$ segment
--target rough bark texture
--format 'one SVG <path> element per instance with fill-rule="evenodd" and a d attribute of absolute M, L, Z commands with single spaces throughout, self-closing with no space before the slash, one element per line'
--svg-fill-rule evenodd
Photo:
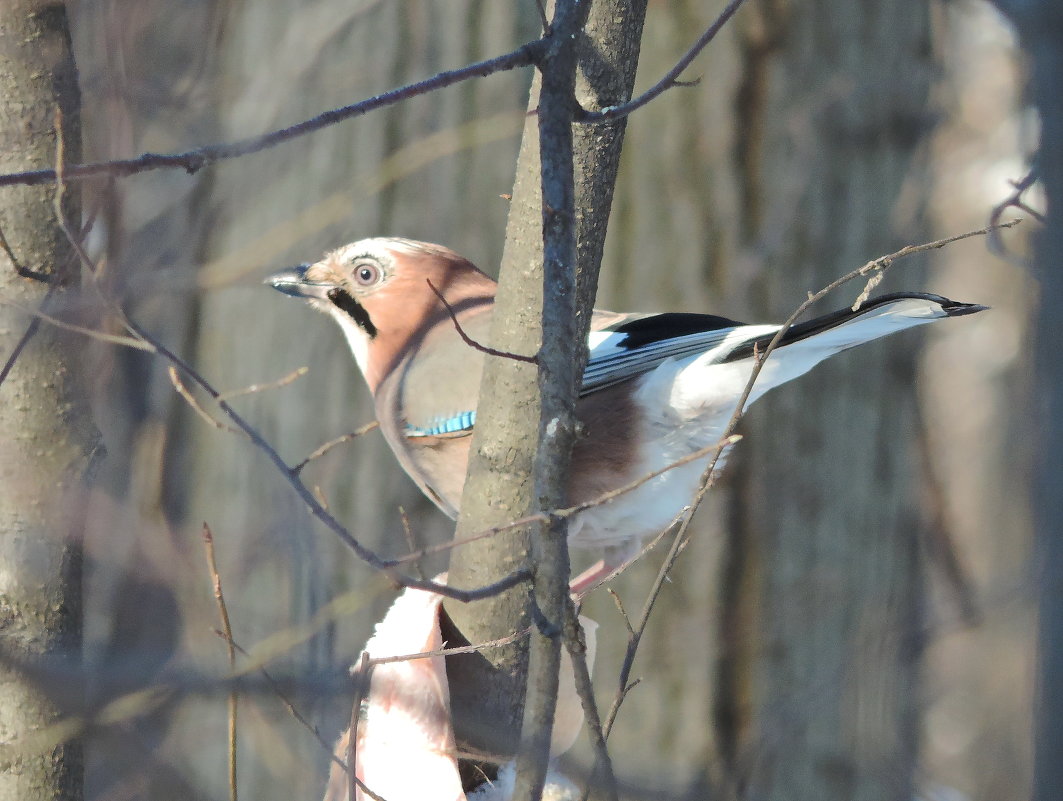
<path fill-rule="evenodd" d="M 1040 439 L 1034 493 L 1037 592 L 1039 605 L 1039 632 L 1035 716 L 1035 757 L 1033 799 L 1043 801 L 1063 797 L 1063 648 L 1063 450 L 1063 354 L 1059 348 L 1063 338 L 1063 128 L 1063 11 L 1058 3 L 998 0 L 997 4 L 1013 21 L 1030 61 L 1032 98 L 1040 114 L 1041 125 L 1037 167 L 1047 198 L 1046 228 L 1038 234 L 1035 256 L 1040 293 L 1035 350 Z"/>
<path fill-rule="evenodd" d="M 486 398 L 520 398 L 516 404 L 485 404 L 478 418 L 477 442 L 482 443 L 470 471 L 458 536 L 500 523 L 542 506 L 545 501 L 528 482 L 535 463 L 538 435 L 530 433 L 542 429 L 538 406 L 524 398 L 540 394 L 533 366 L 500 360 L 485 374 L 480 394 Z M 526 124 L 519 159 L 500 278 L 503 283 L 495 313 L 492 340 L 498 348 L 527 353 L 538 347 L 540 319 L 543 250 L 541 190 L 548 176 L 540 174 L 539 145 L 540 127 L 534 116 Z M 574 376 L 585 357 L 578 344 L 584 341 L 596 286 L 625 126 L 623 122 L 605 126 L 575 127 L 576 233 L 579 297 L 575 305 L 580 318 L 565 338 Z M 483 741 L 512 748 L 521 717 L 525 659 L 519 647 L 453 660 L 452 682 L 459 739 L 479 748 Z M 645 10 L 645 2 L 598 3 L 580 40 L 576 96 L 588 109 L 619 102 L 631 96 Z M 531 551 L 531 539 L 524 533 L 481 541 L 458 552 L 452 560 L 451 578 L 459 587 L 483 584 Z M 476 604 L 470 610 L 447 606 L 469 641 L 496 639 L 528 623 L 524 589 L 518 588 L 507 595 Z M 537 76 L 528 109 L 538 107 L 539 81 Z M 508 735 L 484 729 L 484 720 L 509 731 Z M 539 469 L 564 480 L 554 467 L 540 463 Z M 514 447 L 514 432 L 525 432 L 522 446 Z"/>
<path fill-rule="evenodd" d="M 81 486 L 95 437 L 83 392 L 71 370 L 84 340 L 62 335 L 49 325 L 34 326 L 32 317 L 12 306 L 0 305 L 0 359 L 13 365 L 0 387 L 0 649 L 14 660 L 31 664 L 43 656 L 77 663 L 80 645 L 81 607 L 80 545 L 70 537 L 82 498 Z M 61 2 L 11 0 L 0 15 L 0 169 L 6 172 L 48 166 L 56 162 L 55 109 L 63 111 L 63 139 L 67 160 L 80 158 L 79 97 L 65 10 Z M 51 744 L 44 731 L 64 714 L 51 696 L 59 689 L 22 679 L 18 668 L 5 666 L 0 671 L 0 795 L 3 801 L 74 800 L 82 795 L 82 756 L 80 743 Z M 54 188 L 11 188 L 0 194 L 0 226 L 6 241 L 0 259 L 0 295 L 24 306 L 59 314 L 75 288 L 78 264 L 55 219 Z M 76 227 L 79 208 L 71 192 L 63 211 Z M 15 350 L 28 334 L 24 350 Z"/>
<path fill-rule="evenodd" d="M 737 575 L 731 575 L 732 602 L 745 609 L 729 622 L 754 621 L 731 686 L 722 687 L 725 703 L 733 703 L 731 721 L 743 719 L 742 701 L 751 701 L 752 729 L 736 733 L 746 746 L 736 766 L 756 799 L 882 801 L 911 798 L 918 737 L 916 712 L 921 596 L 919 525 L 914 489 L 918 466 L 910 436 L 916 425 L 912 347 L 897 339 L 860 350 L 858 381 L 841 358 L 819 367 L 813 377 L 778 391 L 751 415 L 743 448 L 748 461 L 733 512 Z M 738 141 L 745 226 L 751 239 L 768 243 L 763 274 L 752 290 L 759 296 L 764 320 L 783 317 L 802 297 L 871 257 L 926 236 L 921 224 L 897 205 L 930 122 L 925 108 L 932 70 L 927 5 L 889 2 L 845 6 L 815 1 L 793 4 L 760 3 L 746 25 L 747 74 L 739 96 L 742 136 Z M 793 219 L 775 217 L 780 189 L 791 192 Z M 862 289 L 857 286 L 838 295 L 831 307 L 843 306 Z M 917 181 L 909 185 L 915 199 L 922 190 Z M 879 90 L 889 76 L 891 91 Z"/>

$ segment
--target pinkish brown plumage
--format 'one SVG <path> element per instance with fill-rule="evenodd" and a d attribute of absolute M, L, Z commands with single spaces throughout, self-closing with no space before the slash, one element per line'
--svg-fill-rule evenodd
<path fill-rule="evenodd" d="M 461 256 L 441 246 L 393 238 L 375 238 L 352 243 L 326 255 L 321 261 L 271 276 L 270 283 L 282 292 L 304 298 L 338 322 L 373 394 L 382 432 L 409 476 L 451 517 L 458 516 L 485 354 L 465 343 L 429 282 L 445 297 L 465 333 L 488 346 L 495 282 Z M 748 325 L 706 314 L 624 314 L 596 311 L 592 321 L 590 356 L 577 409 L 586 435 L 574 446 L 568 503 L 583 503 L 665 467 L 720 440 L 753 369 L 756 356 L 780 328 L 776 325 Z M 846 309 L 793 326 L 764 366 L 748 402 L 753 402 L 771 388 L 802 375 L 824 359 L 846 349 L 913 326 L 980 311 L 983 307 L 922 293 L 901 293 L 868 300 L 856 311 Z M 571 544 L 602 550 L 606 564 L 579 589 L 631 555 L 641 540 L 662 530 L 690 502 L 705 464 L 696 462 L 662 473 L 637 489 L 574 515 L 568 529 Z"/>

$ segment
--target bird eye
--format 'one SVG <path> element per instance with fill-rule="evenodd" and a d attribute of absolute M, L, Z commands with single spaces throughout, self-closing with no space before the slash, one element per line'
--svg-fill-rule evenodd
<path fill-rule="evenodd" d="M 371 286 L 375 284 L 380 280 L 381 274 L 379 266 L 373 263 L 364 261 L 355 265 L 353 273 L 356 283 L 362 286 Z"/>

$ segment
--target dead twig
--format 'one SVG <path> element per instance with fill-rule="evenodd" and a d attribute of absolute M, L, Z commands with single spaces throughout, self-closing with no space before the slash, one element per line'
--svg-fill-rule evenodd
<path fill-rule="evenodd" d="M 45 312 L 46 304 L 42 301 L 40 309 L 36 310 L 14 301 L 4 298 L 0 298 L 0 303 L 18 309 L 40 321 L 46 322 L 55 327 L 83 335 L 96 340 L 110 344 L 118 345 L 153 353 L 153 348 L 148 344 L 138 339 L 105 332 L 67 322 Z"/>
<path fill-rule="evenodd" d="M 217 604 L 222 625 L 222 634 L 227 644 L 230 669 L 234 671 L 236 666 L 236 650 L 229 616 L 223 593 L 221 578 L 217 567 L 212 530 L 204 521 L 202 532 L 208 567 L 215 599 Z M 237 741 L 238 695 L 234 689 L 228 695 L 228 748 L 230 801 L 237 801 L 238 795 L 237 772 Z"/>
<path fill-rule="evenodd" d="M 564 633 L 564 644 L 569 654 L 574 676 L 574 682 L 584 714 L 585 723 L 590 731 L 595 757 L 595 762 L 587 784 L 588 792 L 599 780 L 604 782 L 604 796 L 609 799 L 616 799 L 618 795 L 615 775 L 595 697 L 586 655 L 585 634 L 579 621 L 575 606 L 571 600 L 567 598 L 565 606 Z"/>
<path fill-rule="evenodd" d="M 298 368 L 290 373 L 275 381 L 258 384 L 252 384 L 244 388 L 220 393 L 218 398 L 226 400 L 271 389 L 275 389 L 285 386 L 306 375 L 309 371 L 308 367 L 303 366 Z"/>
<path fill-rule="evenodd" d="M 485 354 L 510 359 L 520 362 L 538 364 L 538 357 L 534 355 L 529 356 L 498 350 L 484 345 L 471 338 L 462 328 L 452 307 L 442 294 L 435 286 L 430 279 L 426 279 L 426 283 L 443 305 L 448 313 L 457 332 L 461 338 L 467 345 Z"/>
<path fill-rule="evenodd" d="M 286 128 L 229 143 L 210 145 L 179 153 L 163 154 L 145 153 L 135 158 L 73 165 L 68 166 L 62 179 L 57 169 L 42 169 L 0 175 L 0 186 L 49 184 L 60 180 L 78 180 L 98 175 L 126 176 L 157 169 L 182 169 L 191 174 L 214 163 L 261 151 L 338 123 L 466 80 L 534 64 L 547 44 L 544 38 L 523 45 L 512 52 L 453 70 L 441 72 L 427 79 L 398 88 L 344 107 L 333 109 Z"/>
<path fill-rule="evenodd" d="M 582 110 L 577 113 L 575 120 L 582 123 L 592 123 L 609 121 L 624 117 L 646 105 L 658 96 L 669 89 L 678 87 L 696 85 L 700 79 L 692 81 L 678 81 L 678 77 L 731 18 L 744 0 L 732 0 L 701 36 L 680 59 L 673 68 L 652 87 L 642 94 L 626 103 L 614 106 L 609 106 L 597 111 Z"/>
<path fill-rule="evenodd" d="M 167 372 L 172 385 L 177 393 L 184 399 L 191 409 L 205 421 L 215 428 L 237 434 L 243 433 L 238 429 L 227 425 L 213 418 L 202 406 L 187 387 L 183 383 L 177 370 L 173 365 L 168 365 Z"/>
<path fill-rule="evenodd" d="M 873 260 L 833 281 L 815 293 L 810 293 L 780 327 L 761 355 L 755 351 L 753 369 L 725 430 L 725 436 L 702 475 L 699 487 L 689 507 L 682 515 L 682 522 L 669 551 L 654 581 L 638 622 L 631 633 L 619 676 L 618 689 L 603 729 L 607 738 L 620 707 L 630 688 L 628 681 L 633 662 L 654 606 L 662 588 L 677 559 L 689 542 L 688 529 L 694 513 L 714 481 L 715 469 L 724 450 L 726 438 L 732 435 L 743 415 L 748 399 L 766 361 L 798 318 L 814 303 L 841 286 L 858 278 L 887 269 L 896 260 L 913 254 L 939 248 L 963 239 L 986 234 L 997 228 L 1015 226 L 1019 221 L 1015 220 L 922 244 L 906 246 L 890 254 Z"/>
<path fill-rule="evenodd" d="M 992 209 L 989 220 L 991 231 L 988 236 L 988 245 L 990 252 L 1012 263 L 1022 266 L 1028 266 L 1028 261 L 1017 255 L 1011 253 L 996 228 L 1004 212 L 1010 208 L 1016 208 L 1028 214 L 1043 225 L 1046 221 L 1045 215 L 1031 208 L 1023 199 L 1023 195 L 1039 180 L 1039 172 L 1035 166 L 1020 180 L 1011 182 L 1014 191 L 1000 203 Z"/>
<path fill-rule="evenodd" d="M 308 463 L 322 456 L 334 447 L 359 437 L 379 427 L 379 423 L 375 420 L 360 427 L 354 431 L 340 436 L 323 444 L 304 459 L 290 469 L 291 473 L 296 475 L 302 471 Z"/>
<path fill-rule="evenodd" d="M 500 580 L 489 585 L 471 590 L 460 590 L 431 581 L 420 580 L 403 574 L 396 569 L 400 562 L 383 558 L 357 540 L 323 505 L 287 465 L 273 446 L 231 406 L 211 384 L 191 366 L 135 322 L 113 301 L 104 294 L 96 279 L 96 267 L 62 215 L 61 200 L 66 178 L 63 162 L 61 133 L 57 133 L 59 144 L 57 151 L 57 168 L 53 175 L 58 182 L 56 206 L 59 224 L 81 263 L 92 278 L 104 301 L 130 334 L 167 362 L 175 375 L 186 377 L 213 399 L 224 414 L 269 460 L 285 477 L 298 496 L 305 502 L 312 514 L 336 535 L 361 559 L 382 573 L 397 587 L 410 587 L 436 593 L 463 602 L 493 596 L 530 579 L 530 572 L 525 568 L 518 569 Z"/>

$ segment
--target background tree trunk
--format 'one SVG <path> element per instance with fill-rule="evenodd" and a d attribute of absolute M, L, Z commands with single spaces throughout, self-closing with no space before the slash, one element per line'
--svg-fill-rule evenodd
<path fill-rule="evenodd" d="M 1040 117 L 1040 135 L 1035 166 L 1047 199 L 1046 228 L 1037 235 L 1035 257 L 1040 289 L 1040 306 L 1037 319 L 1036 374 L 1035 394 L 1039 405 L 1039 441 L 1033 499 L 1036 528 L 1036 567 L 1039 628 L 1035 724 L 1035 765 L 1033 799 L 1040 801 L 1059 798 L 1063 793 L 1063 695 L 1063 491 L 1063 357 L 1058 346 L 1063 340 L 1063 205 L 1063 9 L 1051 2 L 1016 3 L 1009 0 L 997 0 L 996 5 L 1012 19 L 1029 60 L 1031 95 Z"/>
<path fill-rule="evenodd" d="M 73 372 L 84 350 L 84 340 L 39 323 L 23 310 L 3 303 L 0 307 L 1 357 L 4 363 L 0 399 L 0 647 L 5 657 L 0 678 L 0 795 L 4 801 L 73 800 L 82 798 L 83 767 L 81 742 L 53 743 L 48 729 L 66 713 L 54 696 L 70 689 L 24 677 L 16 663 L 34 664 L 47 657 L 51 666 L 78 666 L 81 640 L 81 553 L 76 534 L 83 501 L 82 483 L 97 436 L 89 417 L 86 393 Z M 0 16 L 0 170 L 5 172 L 39 168 L 56 163 L 55 114 L 61 109 L 63 149 L 70 163 L 80 160 L 79 92 L 64 4 L 34 0 L 11 0 Z M 9 189 L 0 194 L 0 224 L 3 234 L 0 262 L 0 295 L 23 306 L 63 317 L 78 282 L 79 264 L 56 219 L 54 187 Z M 76 187 L 64 199 L 63 212 L 72 226 L 80 225 Z"/>
<path fill-rule="evenodd" d="M 916 494 L 919 466 L 914 437 L 919 429 L 914 393 L 916 334 L 862 348 L 854 358 L 831 360 L 807 379 L 770 396 L 748 421 L 733 515 L 732 560 L 737 569 L 724 586 L 731 602 L 749 609 L 731 614 L 752 621 L 736 672 L 740 682 L 751 681 L 752 703 L 736 765 L 754 798 L 865 801 L 910 799 L 918 745 L 917 700 L 922 608 L 921 521 Z M 739 184 L 748 244 L 765 242 L 763 272 L 750 291 L 765 320 L 784 317 L 797 300 L 872 257 L 928 238 L 921 214 L 929 184 L 917 176 L 931 124 L 927 103 L 932 71 L 928 4 L 882 2 L 847 6 L 815 1 L 782 7 L 770 2 L 758 3 L 743 25 L 746 73 L 740 92 Z M 849 305 L 863 287 L 855 284 L 838 292 L 821 310 Z M 739 686 L 723 686 L 724 703 L 742 698 Z M 917 284 L 916 270 L 905 265 L 903 286 Z M 792 193 L 782 216 L 775 205 L 786 190 Z"/>

